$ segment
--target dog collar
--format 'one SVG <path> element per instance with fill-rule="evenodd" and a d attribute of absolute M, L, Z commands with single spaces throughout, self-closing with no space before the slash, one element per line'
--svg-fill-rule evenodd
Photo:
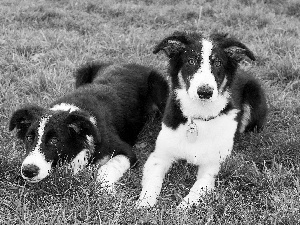
<path fill-rule="evenodd" d="M 192 117 L 189 119 L 193 120 L 196 120 L 209 121 L 216 118 L 221 115 L 226 114 L 232 107 L 231 103 L 228 103 L 220 112 L 220 113 L 215 116 L 211 116 L 206 118 L 200 117 Z"/>
<path fill-rule="evenodd" d="M 193 143 L 197 140 L 198 134 L 198 129 L 197 124 L 193 121 L 196 120 L 209 121 L 216 118 L 217 117 L 223 114 L 226 114 L 232 107 L 230 103 L 225 106 L 225 107 L 218 115 L 206 118 L 200 117 L 189 117 L 188 119 L 188 123 L 186 133 L 187 140 L 191 143 Z"/>

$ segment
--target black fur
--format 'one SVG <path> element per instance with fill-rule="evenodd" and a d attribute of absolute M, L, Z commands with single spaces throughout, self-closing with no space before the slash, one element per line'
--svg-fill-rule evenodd
<path fill-rule="evenodd" d="M 33 121 L 37 120 L 42 114 L 44 109 L 38 106 L 32 105 L 33 106 L 28 106 L 22 107 L 22 109 L 16 111 L 12 116 L 10 120 L 9 129 L 11 131 L 16 128 L 17 130 L 17 137 L 22 140 L 24 140 L 27 131 L 31 125 Z"/>
<path fill-rule="evenodd" d="M 135 64 L 129 64 L 121 65 L 97 62 L 93 62 L 85 65 L 78 69 L 75 74 L 77 89 L 73 92 L 64 96 L 51 104 L 48 110 L 35 106 L 26 106 L 14 112 L 10 121 L 9 130 L 18 129 L 18 137 L 24 140 L 28 152 L 32 151 L 36 146 L 38 133 L 38 129 L 41 119 L 50 116 L 44 131 L 41 148 L 46 157 L 46 161 L 53 161 L 53 167 L 60 160 L 70 162 L 83 148 L 90 148 L 85 135 L 91 135 L 94 141 L 93 144 L 95 147 L 91 154 L 89 161 L 93 163 L 101 159 L 106 156 L 113 156 L 121 154 L 128 157 L 132 167 L 136 162 L 136 156 L 132 149 L 139 133 L 142 129 L 152 109 L 152 105 L 156 105 L 159 110 L 163 113 L 168 95 L 168 85 L 165 79 L 157 72 L 151 68 Z M 69 104 L 77 107 L 81 110 L 76 110 L 71 112 L 62 110 L 52 110 L 51 108 L 62 103 Z M 94 118 L 96 121 L 96 126 L 93 122 Z"/>
<path fill-rule="evenodd" d="M 249 104 L 251 108 L 251 119 L 245 129 L 245 131 L 255 131 L 260 132 L 263 128 L 266 118 L 268 109 L 267 108 L 267 103 L 265 94 L 258 81 L 250 74 L 244 71 L 238 70 L 235 78 L 233 82 L 231 90 L 232 92 L 234 107 L 241 110 L 239 116 L 242 116 L 244 112 L 243 105 L 245 104 Z M 238 124 L 238 129 L 242 125 Z"/>

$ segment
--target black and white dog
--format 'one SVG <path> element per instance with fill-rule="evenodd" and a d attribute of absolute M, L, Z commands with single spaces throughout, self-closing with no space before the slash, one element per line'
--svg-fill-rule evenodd
<path fill-rule="evenodd" d="M 154 53 L 163 50 L 169 58 L 170 64 L 171 89 L 163 119 L 162 128 L 157 139 L 155 151 L 149 157 L 144 167 L 142 183 L 142 190 L 137 207 L 153 207 L 161 190 L 164 177 L 173 162 L 183 159 L 198 166 L 197 180 L 186 197 L 182 201 L 178 207 L 183 208 L 199 204 L 201 195 L 214 188 L 215 176 L 219 171 L 221 162 L 231 153 L 236 132 L 252 131 L 261 129 L 266 118 L 267 108 L 265 94 L 258 82 L 249 74 L 239 69 L 237 64 L 245 57 L 255 60 L 253 53 L 241 42 L 222 34 L 216 34 L 206 37 L 197 33 L 177 32 L 161 41 L 155 48 Z"/>
<path fill-rule="evenodd" d="M 120 179 L 124 172 L 136 163 L 136 156 L 132 149 L 139 133 L 143 127 L 154 105 L 163 113 L 168 95 L 168 85 L 164 78 L 156 71 L 144 66 L 133 64 L 118 65 L 98 62 L 87 64 L 77 70 L 76 75 L 76 90 L 51 104 L 49 110 L 33 105 L 29 105 L 15 111 L 11 118 L 9 128 L 10 130 L 17 129 L 17 136 L 25 142 L 26 150 L 28 154 L 22 163 L 21 170 L 22 177 L 29 182 L 38 182 L 48 176 L 52 168 L 62 161 L 69 164 L 75 174 L 90 163 L 97 163 L 102 165 L 98 171 L 97 179 L 103 188 L 112 188 L 114 183 Z"/>

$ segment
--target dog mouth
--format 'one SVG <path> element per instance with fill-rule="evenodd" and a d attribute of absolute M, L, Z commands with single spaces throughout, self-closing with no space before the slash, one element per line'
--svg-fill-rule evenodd
<path fill-rule="evenodd" d="M 48 176 L 48 175 L 44 177 L 39 177 L 39 175 L 38 175 L 34 177 L 28 177 L 23 174 L 23 172 L 21 172 L 22 178 L 26 181 L 30 183 L 37 183 L 39 182 Z"/>
<path fill-rule="evenodd" d="M 25 171 L 21 170 L 21 175 L 24 180 L 30 183 L 37 183 L 41 181 L 47 177 L 49 176 L 50 172 L 51 171 L 47 171 L 47 174 L 45 174 L 45 173 L 41 175 L 42 174 L 38 174 L 35 176 L 31 177 L 27 174 L 25 174 L 29 172 L 23 172 Z"/>
<path fill-rule="evenodd" d="M 45 178 L 30 178 L 24 177 L 22 174 L 23 179 L 30 183 L 37 183 L 44 179 Z"/>

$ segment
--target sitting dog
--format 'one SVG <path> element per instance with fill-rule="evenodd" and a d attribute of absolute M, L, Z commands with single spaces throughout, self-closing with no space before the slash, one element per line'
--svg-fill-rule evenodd
<path fill-rule="evenodd" d="M 38 182 L 48 176 L 51 170 L 59 163 L 70 163 L 69 166 L 75 174 L 92 162 L 102 165 L 98 171 L 97 179 L 103 188 L 112 188 L 114 183 L 119 180 L 126 170 L 135 164 L 137 160 L 132 148 L 150 113 L 155 106 L 163 113 L 168 95 L 168 85 L 164 78 L 156 71 L 144 66 L 132 64 L 119 65 L 95 62 L 84 65 L 75 72 L 77 90 L 52 103 L 48 109 L 33 105 L 26 106 L 14 112 L 10 121 L 9 130 L 17 129 L 17 137 L 23 140 L 28 154 L 22 163 L 21 170 L 22 177 L 28 182 Z"/>
<path fill-rule="evenodd" d="M 153 207 L 161 190 L 164 177 L 173 162 L 182 159 L 198 166 L 197 180 L 186 197 L 182 201 L 178 207 L 184 208 L 199 204 L 201 196 L 214 188 L 215 177 L 219 171 L 221 163 L 231 152 L 234 142 L 234 138 L 237 132 L 260 130 L 265 122 L 267 107 L 265 95 L 259 83 L 249 74 L 238 68 L 238 63 L 246 57 L 255 61 L 253 53 L 241 42 L 222 34 L 216 34 L 206 37 L 197 33 L 177 32 L 161 41 L 155 48 L 154 54 L 162 50 L 169 58 L 170 67 L 171 87 L 170 93 L 163 118 L 162 127 L 157 139 L 155 150 L 150 156 L 144 166 L 142 184 L 142 188 L 137 207 Z"/>

